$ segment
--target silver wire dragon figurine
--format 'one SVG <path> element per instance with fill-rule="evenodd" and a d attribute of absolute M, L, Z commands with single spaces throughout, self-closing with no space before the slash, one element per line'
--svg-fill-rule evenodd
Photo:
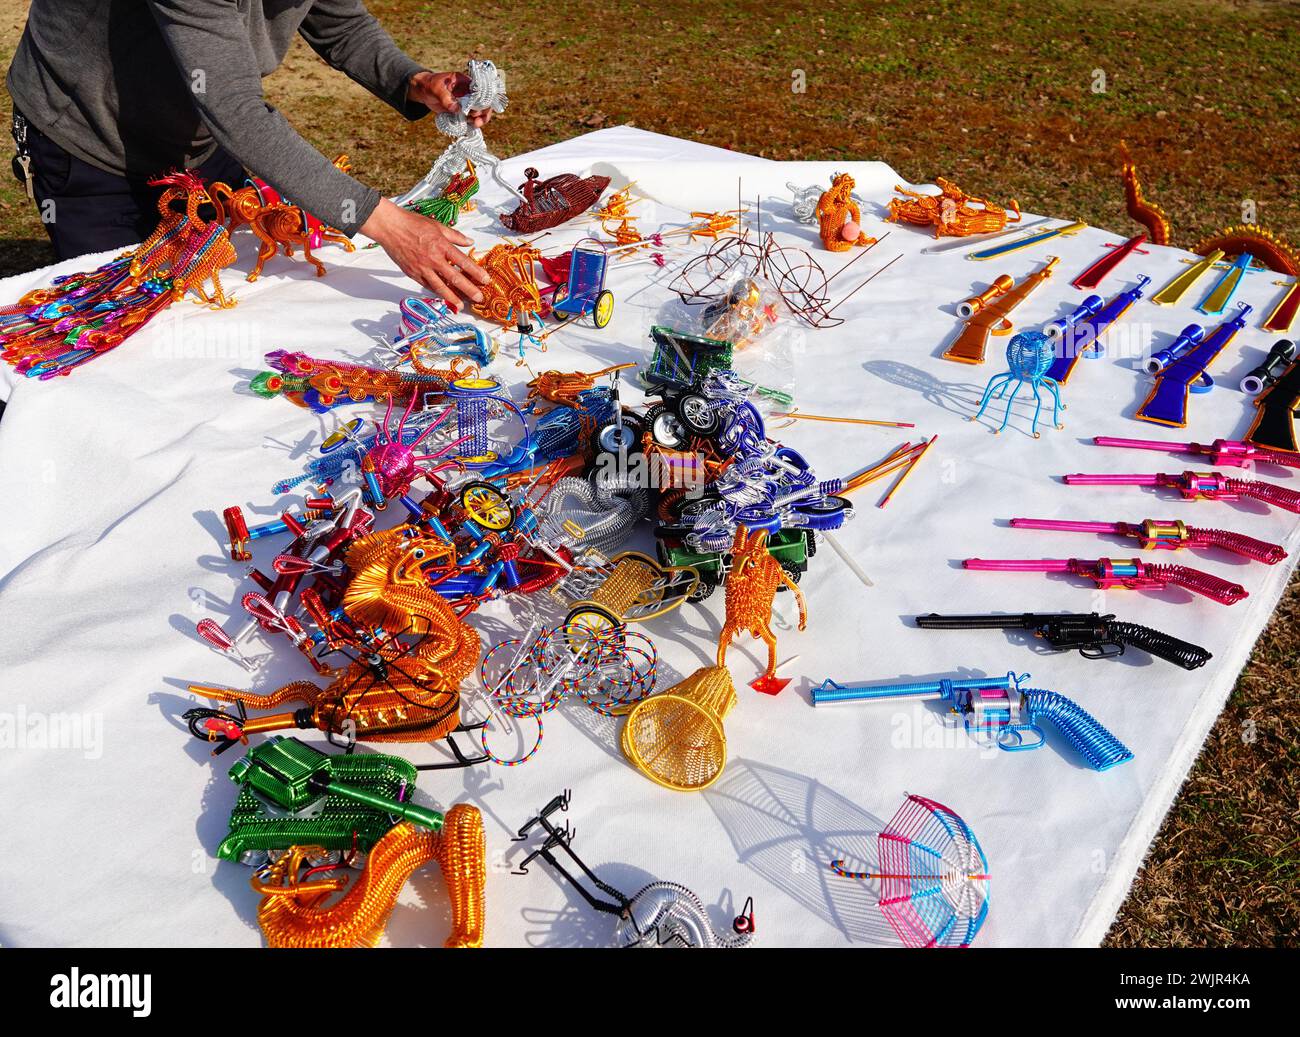
<path fill-rule="evenodd" d="M 406 205 L 427 198 L 440 196 L 453 176 L 464 168 L 467 160 L 477 167 L 487 168 L 495 181 L 516 197 L 522 197 L 517 189 L 503 178 L 499 171 L 500 161 L 488 148 L 481 128 L 471 126 L 467 117 L 467 112 L 489 110 L 499 114 L 504 112 L 508 104 L 504 76 L 491 60 L 470 60 L 468 68 L 470 85 L 456 112 L 441 112 L 436 115 L 435 123 L 440 132 L 453 139 L 435 161 L 427 174 L 406 193 L 394 199 L 397 205 Z"/>

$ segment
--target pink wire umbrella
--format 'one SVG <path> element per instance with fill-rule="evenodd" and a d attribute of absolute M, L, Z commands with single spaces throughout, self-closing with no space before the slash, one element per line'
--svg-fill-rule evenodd
<path fill-rule="evenodd" d="M 923 797 L 910 794 L 878 836 L 879 864 L 877 872 L 856 872 L 845 869 L 843 859 L 830 862 L 830 869 L 843 877 L 880 882 L 879 907 L 903 945 L 910 947 L 968 947 L 987 917 L 990 874 L 986 858 L 969 825 L 948 807 Z"/>

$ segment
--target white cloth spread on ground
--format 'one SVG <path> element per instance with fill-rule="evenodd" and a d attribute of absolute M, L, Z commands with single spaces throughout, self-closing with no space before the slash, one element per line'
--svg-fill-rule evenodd
<path fill-rule="evenodd" d="M 846 476 L 881 458 L 911 433 L 940 438 L 888 509 L 875 508 L 883 483 L 855 494 L 858 516 L 836 535 L 876 584 L 867 589 L 830 550 L 820 550 L 804 580 L 810 626 L 799 634 L 791 595 L 778 595 L 776 624 L 789 687 L 774 699 L 747 688 L 765 660 L 761 643 L 742 636 L 728 655 L 740 701 L 725 722 L 730 762 L 706 793 L 674 793 L 649 782 L 620 756 L 617 729 L 574 700 L 548 716 L 543 749 L 525 766 L 422 773 L 421 793 L 444 807 L 466 799 L 483 809 L 488 841 L 487 944 L 603 945 L 613 927 L 539 864 L 519 877 L 513 831 L 560 790 L 571 787 L 575 848 L 606 880 L 630 895 L 653 878 L 688 885 L 723 927 L 754 896 L 760 945 L 895 944 L 866 883 L 833 876 L 826 863 L 846 848 L 864 852 L 908 791 L 948 804 L 971 824 L 991 863 L 991 909 L 979 945 L 1090 945 L 1099 942 L 1288 578 L 1291 563 L 1270 567 L 1211 552 L 1158 555 L 1242 582 L 1252 596 L 1232 609 L 1183 593 L 1097 592 L 1078 578 L 963 572 L 962 557 L 1132 557 L 1137 551 L 1112 539 L 1008 529 L 1011 516 L 1122 520 L 1175 518 L 1297 546 L 1296 518 L 1262 506 L 1183 502 L 1148 490 L 1065 487 L 1065 472 L 1174 472 L 1211 467 L 1188 458 L 1093 447 L 1093 434 L 1208 441 L 1241 436 L 1252 414 L 1236 383 L 1274 341 L 1256 326 L 1277 293 L 1269 278 L 1247 278 L 1239 296 L 1256 307 L 1251 323 L 1215 367 L 1218 389 L 1192 399 L 1186 436 L 1131 420 L 1150 381 L 1115 344 L 1162 345 L 1194 319 L 1195 289 L 1175 308 L 1135 305 L 1105 359 L 1083 361 L 1064 391 L 1066 428 L 1031 439 L 1023 397 L 1007 432 L 991 435 L 996 419 L 968 423 L 986 379 L 1005 370 L 1002 338 L 979 368 L 939 360 L 957 325 L 954 305 L 1004 272 L 1019 278 L 1059 254 L 1057 274 L 1012 315 L 1018 328 L 1041 327 L 1084 297 L 1067 282 L 1126 234 L 1093 229 L 989 263 L 919 252 L 934 241 L 928 231 L 882 224 L 878 215 L 900 177 L 880 163 L 773 163 L 630 129 L 595 132 L 506 162 L 506 175 L 605 172 L 654 200 L 639 207 L 641 230 L 762 199 L 764 228 L 810 251 L 833 273 L 846 259 L 821 250 L 814 228 L 793 221 L 785 182 L 825 184 L 831 171 L 851 172 L 867 205 L 863 229 L 890 235 L 836 284 L 837 298 L 895 255 L 903 257 L 843 306 L 841 328 L 808 332 L 797 358 L 796 403 L 810 413 L 915 421 L 915 431 L 802 422 L 773 434 L 806 454 L 821 477 Z M 272 348 L 364 361 L 379 338 L 396 334 L 398 301 L 416 291 L 380 250 L 321 249 L 329 274 L 318 280 L 303 261 L 274 258 L 257 284 L 242 282 L 256 252 L 246 230 L 235 235 L 241 261 L 224 277 L 239 306 L 216 314 L 183 301 L 111 354 L 47 384 L 2 372 L 11 404 L 0 425 L 0 474 L 7 511 L 0 546 L 0 819 L 5 861 L 0 889 L 0 945 L 258 945 L 249 869 L 214 859 L 237 790 L 225 775 L 239 749 L 216 759 L 183 728 L 189 681 L 247 687 L 247 674 L 194 637 L 194 622 L 208 615 L 237 630 L 245 567 L 226 556 L 220 510 L 235 503 L 261 521 L 282 511 L 271 485 L 300 471 L 324 433 L 366 405 L 319 416 L 245 391 Z M 1136 760 L 1098 775 L 1049 732 L 1045 749 L 1017 755 L 979 747 L 930 705 L 811 707 L 810 684 L 1000 673 L 1031 670 L 1032 684 L 1071 696 L 1132 749 Z M 914 629 L 912 614 L 1096 610 L 1155 627 L 1211 649 L 1213 661 L 1191 673 L 1133 650 L 1116 662 L 1037 653 L 995 631 L 935 632 Z M 647 328 L 670 309 L 665 271 L 613 263 L 614 321 L 605 330 L 574 324 L 531 367 L 581 371 L 648 356 Z M 656 640 L 667 670 L 683 675 L 712 660 L 722 617 L 722 594 L 641 627 Z M 430 866 L 409 882 L 387 931 L 396 945 L 440 945 L 450 925 L 441 876 Z M 1154 292 L 1183 267 L 1183 251 L 1155 247 L 1126 261 L 1101 287 L 1107 298 L 1145 272 Z M 487 182 L 481 211 L 461 223 L 483 248 L 501 239 L 491 208 L 504 194 Z M 313 676 L 282 639 L 257 687 Z M 3 301 L 94 262 L 83 259 L 0 282 Z M 43 748 L 43 733 L 62 718 L 83 722 L 81 748 Z M 473 617 L 489 645 L 504 635 L 506 614 L 493 604 Z M 530 375 L 503 352 L 490 371 L 517 390 Z M 548 252 L 593 230 L 578 220 L 539 241 Z M 436 748 L 381 743 L 373 749 L 430 761 Z M 259 545 L 255 560 L 264 570 L 281 544 Z M 1296 485 L 1272 468 L 1259 477 Z"/>

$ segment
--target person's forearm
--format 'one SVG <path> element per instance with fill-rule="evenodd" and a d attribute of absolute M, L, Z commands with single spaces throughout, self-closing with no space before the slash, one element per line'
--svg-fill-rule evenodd
<path fill-rule="evenodd" d="M 218 143 L 244 165 L 277 188 L 286 197 L 326 223 L 351 236 L 369 218 L 381 198 L 378 192 L 340 171 L 305 140 L 263 96 L 259 69 L 236 5 L 205 0 L 147 0 L 163 35 L 186 81 L 190 83 L 196 107 Z"/>
<path fill-rule="evenodd" d="M 425 68 L 402 51 L 360 0 L 317 0 L 300 28 L 300 34 L 326 62 L 347 75 L 410 119 L 418 119 L 429 112 L 426 106 L 409 98 L 407 91 L 411 77 Z"/>

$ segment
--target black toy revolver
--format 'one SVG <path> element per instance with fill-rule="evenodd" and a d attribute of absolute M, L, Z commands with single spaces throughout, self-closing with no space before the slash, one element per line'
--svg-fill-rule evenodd
<path fill-rule="evenodd" d="M 1077 650 L 1084 658 L 1095 659 L 1118 657 L 1130 646 L 1189 670 L 1203 666 L 1212 656 L 1207 650 L 1146 626 L 1116 620 L 1114 615 L 1064 613 L 991 615 L 943 615 L 933 613 L 916 617 L 916 625 L 921 628 L 954 630 L 977 629 L 1029 630 L 1057 651 Z"/>

